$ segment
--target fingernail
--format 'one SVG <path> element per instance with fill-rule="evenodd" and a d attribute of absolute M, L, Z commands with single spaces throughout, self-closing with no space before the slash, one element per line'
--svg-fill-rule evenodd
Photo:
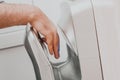
<path fill-rule="evenodd" d="M 59 42 L 58 48 L 58 52 L 60 52 L 60 44 Z"/>
<path fill-rule="evenodd" d="M 58 45 L 58 55 L 54 57 L 57 59 L 60 57 L 60 42 Z"/>
<path fill-rule="evenodd" d="M 56 59 L 59 59 L 59 56 L 55 56 Z"/>
<path fill-rule="evenodd" d="M 53 51 L 52 53 L 49 54 L 53 55 Z"/>

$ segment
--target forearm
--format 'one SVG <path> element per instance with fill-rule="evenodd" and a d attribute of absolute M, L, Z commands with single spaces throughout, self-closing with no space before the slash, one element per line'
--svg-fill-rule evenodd
<path fill-rule="evenodd" d="M 0 28 L 9 27 L 9 26 L 22 25 L 27 24 L 29 22 L 36 31 L 37 29 L 37 32 L 39 32 L 44 35 L 45 38 L 45 42 L 48 44 L 48 48 L 51 54 L 55 53 L 54 54 L 55 58 L 59 58 L 58 49 L 59 41 L 59 37 L 57 33 L 57 31 L 54 24 L 50 21 L 46 15 L 38 8 L 34 6 L 22 4 L 8 4 L 4 3 L 6 4 L 0 4 Z"/>
<path fill-rule="evenodd" d="M 27 24 L 27 23 L 32 21 L 32 17 L 36 14 L 33 13 L 39 13 L 39 15 L 43 15 L 42 11 L 41 13 L 39 9 L 35 7 L 30 5 L 20 4 L 8 4 L 4 3 L 6 4 L 0 4 L 0 28 L 2 28 L 15 25 L 22 25 Z M 40 12 L 37 12 L 38 11 Z"/>

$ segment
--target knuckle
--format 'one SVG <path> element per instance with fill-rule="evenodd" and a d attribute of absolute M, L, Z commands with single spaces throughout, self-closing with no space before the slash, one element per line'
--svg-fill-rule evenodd
<path fill-rule="evenodd" d="M 53 32 L 52 31 L 48 31 L 47 34 L 47 36 L 51 37 L 53 34 Z"/>
<path fill-rule="evenodd" d="M 50 31 L 53 33 L 57 33 L 57 32 L 56 28 L 55 28 Z"/>
<path fill-rule="evenodd" d="M 45 37 L 50 41 L 52 40 L 52 34 L 51 36 L 50 34 Z"/>
<path fill-rule="evenodd" d="M 52 44 L 52 38 L 50 37 L 48 37 L 47 40 L 48 45 Z"/>
<path fill-rule="evenodd" d="M 50 30 L 51 35 L 52 34 L 56 34 L 57 32 L 56 28 L 54 28 Z"/>
<path fill-rule="evenodd" d="M 52 46 L 50 45 L 48 46 L 51 51 L 52 47 Z"/>

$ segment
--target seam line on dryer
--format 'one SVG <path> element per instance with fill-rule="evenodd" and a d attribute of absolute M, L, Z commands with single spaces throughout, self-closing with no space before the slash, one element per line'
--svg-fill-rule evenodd
<path fill-rule="evenodd" d="M 7 34 L 19 31 L 26 30 L 24 29 L 18 29 L 20 30 L 11 31 L 0 33 L 0 35 L 3 34 Z"/>
<path fill-rule="evenodd" d="M 25 46 L 22 44 L 20 45 L 19 43 L 19 45 L 10 47 L 5 48 L 1 48 L 0 51 L 7 49 L 16 48 L 16 47 Z"/>
<path fill-rule="evenodd" d="M 100 47 L 98 37 L 98 33 L 97 28 L 95 15 L 94 6 L 92 2 L 92 0 L 90 0 L 92 8 L 93 15 L 95 27 L 95 30 L 97 42 L 98 50 L 100 63 L 101 71 L 102 76 L 102 80 L 104 80 L 104 76 L 103 71 L 102 63 L 100 51 Z"/>
<path fill-rule="evenodd" d="M 71 13 L 70 12 L 70 16 L 72 20 L 73 30 L 75 41 L 75 47 L 78 49 L 75 49 L 76 54 L 77 52 L 78 58 L 79 56 L 79 54 L 77 41 L 76 38 L 77 40 L 77 36 L 75 34 L 75 27 L 72 14 L 70 6 L 69 5 L 69 9 Z M 81 65 L 80 61 L 79 61 L 80 66 Z M 82 73 L 81 75 L 81 80 L 82 78 Z M 79 60 L 80 60 L 81 60 L 80 57 Z M 81 66 L 80 68 L 81 71 Z"/>

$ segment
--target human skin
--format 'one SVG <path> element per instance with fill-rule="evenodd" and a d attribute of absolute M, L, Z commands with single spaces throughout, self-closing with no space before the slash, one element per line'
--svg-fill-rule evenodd
<path fill-rule="evenodd" d="M 18 25 L 27 25 L 25 24 L 30 23 L 35 30 L 45 36 L 45 42 L 47 43 L 50 54 L 56 56 L 54 57 L 58 59 L 59 57 L 59 53 L 58 49 L 59 43 L 59 37 L 56 29 L 55 26 L 42 11 L 37 7 L 31 5 L 23 4 L 15 4 L 3 3 L 1 4 L 0 5 L 0 29 L 7 27 Z"/>

